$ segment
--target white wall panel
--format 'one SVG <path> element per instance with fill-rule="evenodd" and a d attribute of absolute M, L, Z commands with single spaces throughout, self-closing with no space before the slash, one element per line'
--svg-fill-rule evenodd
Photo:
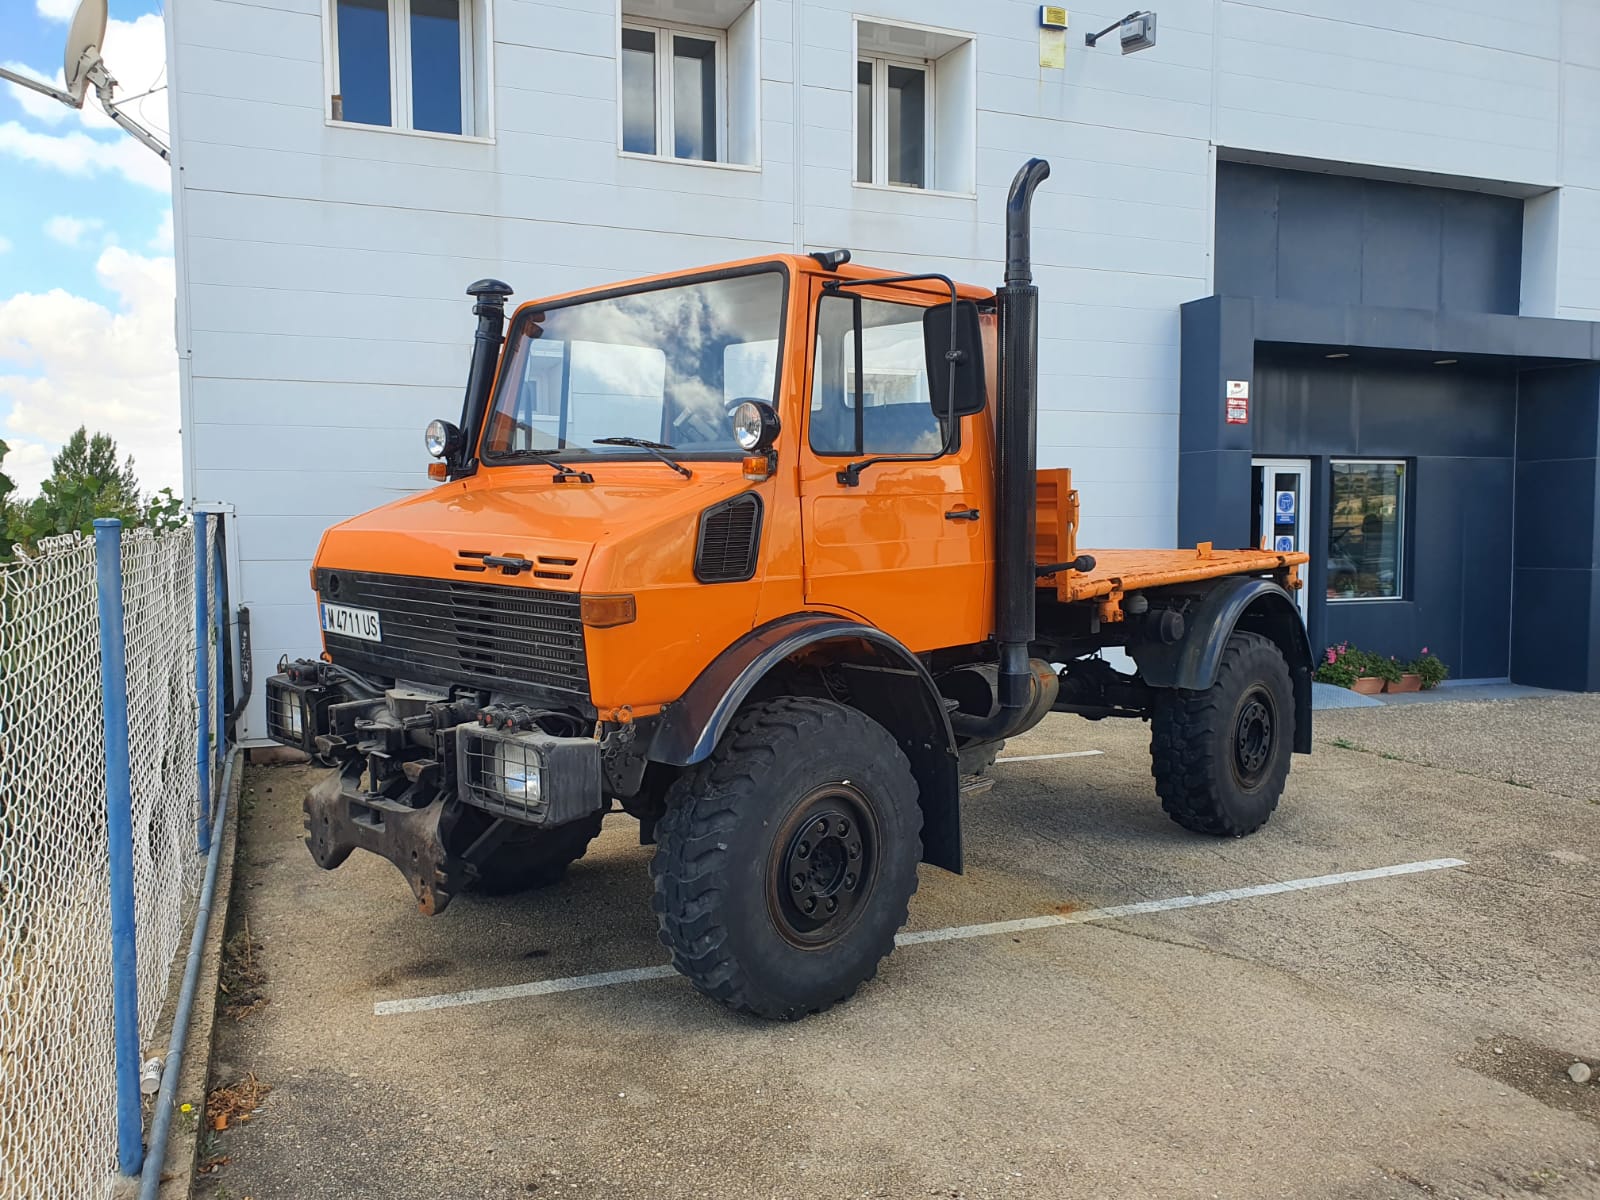
<path fill-rule="evenodd" d="M 334 126 L 324 120 L 322 0 L 186 0 L 170 7 L 181 172 L 177 236 L 192 387 L 185 399 L 190 493 L 235 504 L 244 600 L 255 608 L 258 668 L 317 645 L 305 570 L 322 529 L 341 517 L 393 498 L 422 483 L 421 424 L 458 411 L 473 325 L 463 287 L 485 274 L 506 278 L 523 298 L 660 271 L 785 249 L 849 246 L 859 260 L 998 283 L 1006 186 L 1024 157 L 1048 156 L 1054 171 L 1036 201 L 1036 273 L 1042 296 L 1040 463 L 1073 466 L 1085 500 L 1085 542 L 1102 545 L 1169 544 L 1175 532 L 1179 305 L 1210 291 L 1214 147 L 1560 188 L 1540 300 L 1559 316 L 1600 318 L 1600 3 L 1568 0 L 1163 0 L 1157 48 L 1134 56 L 1083 46 L 1082 33 L 1110 24 L 1126 7 L 1072 8 L 1065 70 L 1038 67 L 1037 4 L 1022 0 L 806 0 L 797 12 L 790 0 L 763 0 L 753 86 L 760 97 L 760 170 L 748 171 L 622 158 L 617 152 L 616 0 L 494 0 L 494 127 L 485 143 Z M 976 39 L 976 199 L 859 187 L 853 182 L 853 16 L 956 30 Z"/>

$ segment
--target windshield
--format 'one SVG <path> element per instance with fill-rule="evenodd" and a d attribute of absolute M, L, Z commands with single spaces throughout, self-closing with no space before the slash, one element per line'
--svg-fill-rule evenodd
<path fill-rule="evenodd" d="M 483 442 L 483 457 L 490 460 L 530 453 L 595 451 L 622 458 L 642 451 L 593 444 L 602 437 L 636 437 L 686 452 L 737 452 L 730 412 L 746 399 L 774 404 L 785 279 L 778 271 L 765 271 L 585 301 L 522 314 L 513 325 L 495 401 Z"/>

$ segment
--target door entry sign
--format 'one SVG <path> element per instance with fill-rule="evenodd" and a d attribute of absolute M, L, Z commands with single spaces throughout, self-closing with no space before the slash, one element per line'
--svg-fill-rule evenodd
<path fill-rule="evenodd" d="M 1280 490 L 1276 492 L 1275 503 L 1276 515 L 1280 524 L 1292 523 L 1296 508 L 1296 497 L 1293 491 Z"/>
<path fill-rule="evenodd" d="M 1249 424 L 1249 380 L 1228 380 L 1226 384 L 1226 423 L 1231 425 L 1236 424 Z"/>

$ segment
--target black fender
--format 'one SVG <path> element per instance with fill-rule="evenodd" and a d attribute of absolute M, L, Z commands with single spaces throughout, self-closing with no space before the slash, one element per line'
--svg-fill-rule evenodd
<path fill-rule="evenodd" d="M 1295 718 L 1294 752 L 1304 754 L 1312 752 L 1312 719 L 1311 688 L 1313 665 L 1308 635 L 1294 600 L 1282 586 L 1267 578 L 1241 576 L 1224 578 L 1208 590 L 1198 604 L 1187 612 L 1184 638 L 1174 645 L 1138 644 L 1128 647 L 1142 678 L 1149 686 L 1199 691 L 1209 689 L 1216 681 L 1226 640 L 1236 628 L 1260 634 L 1275 642 L 1288 663 L 1294 690 Z"/>
<path fill-rule="evenodd" d="M 919 787 L 923 819 L 923 861 L 960 874 L 963 862 L 959 807 L 960 785 L 956 744 L 942 696 L 926 666 L 896 638 L 874 627 L 826 613 L 800 613 L 771 622 L 740 638 L 716 657 L 677 700 L 663 709 L 649 748 L 650 760 L 683 767 L 701 762 L 711 754 L 738 711 L 773 670 L 802 651 L 829 649 L 832 666 L 849 671 L 850 695 L 855 706 L 889 730 L 907 756 Z"/>

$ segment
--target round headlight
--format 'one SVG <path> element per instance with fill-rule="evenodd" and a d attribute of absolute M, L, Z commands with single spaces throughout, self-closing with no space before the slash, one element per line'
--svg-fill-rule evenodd
<path fill-rule="evenodd" d="M 446 421 L 437 419 L 430 422 L 425 431 L 425 444 L 428 454 L 435 458 L 442 458 L 455 449 L 460 433 L 454 425 Z"/>
<path fill-rule="evenodd" d="M 731 415 L 735 439 L 740 448 L 746 451 L 757 451 L 767 449 L 775 441 L 780 429 L 777 413 L 771 406 L 763 402 L 751 400 L 740 403 Z"/>

